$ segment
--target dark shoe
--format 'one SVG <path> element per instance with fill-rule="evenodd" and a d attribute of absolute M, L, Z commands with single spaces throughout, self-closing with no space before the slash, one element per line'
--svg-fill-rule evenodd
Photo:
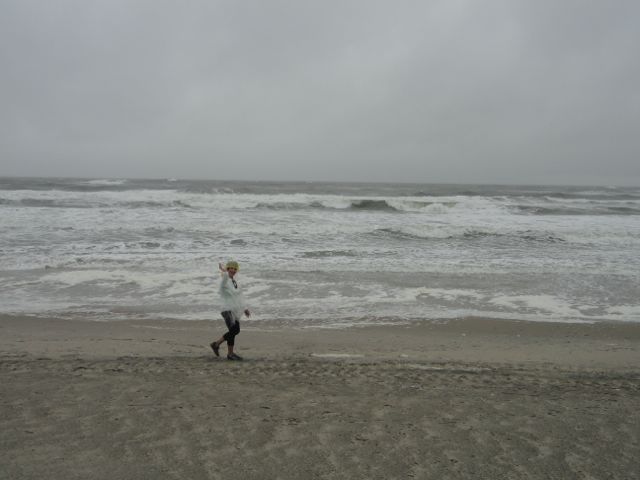
<path fill-rule="evenodd" d="M 216 342 L 212 342 L 210 345 L 213 351 L 216 356 L 219 356 L 219 346 Z"/>
<path fill-rule="evenodd" d="M 227 355 L 227 359 L 229 360 L 242 361 L 243 359 L 242 357 L 234 353 L 232 354 Z"/>

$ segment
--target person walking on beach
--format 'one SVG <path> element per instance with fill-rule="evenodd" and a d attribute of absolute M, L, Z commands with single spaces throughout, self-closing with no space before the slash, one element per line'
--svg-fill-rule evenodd
<path fill-rule="evenodd" d="M 219 357 L 219 349 L 221 344 L 226 341 L 228 350 L 227 355 L 227 360 L 242 360 L 242 357 L 234 353 L 235 337 L 240 333 L 240 319 L 243 313 L 248 317 L 250 316 L 250 310 L 245 306 L 244 299 L 236 281 L 235 277 L 239 269 L 239 264 L 235 261 L 228 261 L 225 267 L 219 262 L 219 268 L 222 273 L 222 279 L 220 284 L 219 291 L 223 305 L 223 309 L 221 313 L 228 330 L 220 339 L 211 343 L 210 345 L 215 355 Z"/>

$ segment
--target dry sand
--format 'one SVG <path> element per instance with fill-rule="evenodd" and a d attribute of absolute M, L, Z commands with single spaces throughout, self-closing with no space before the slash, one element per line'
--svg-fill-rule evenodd
<path fill-rule="evenodd" d="M 223 322 L 156 321 L 92 322 L 0 316 L 0 479 L 377 479 L 640 479 L 640 324 L 561 324 L 474 319 L 340 330 L 288 328 L 286 324 L 244 322 L 237 348 L 247 360 L 235 363 L 214 357 L 207 344 L 222 332 Z"/>

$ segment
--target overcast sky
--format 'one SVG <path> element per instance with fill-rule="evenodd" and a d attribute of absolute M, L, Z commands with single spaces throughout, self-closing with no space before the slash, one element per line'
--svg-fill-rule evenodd
<path fill-rule="evenodd" d="M 237 179 L 261 180 L 411 181 L 415 182 L 640 185 L 640 1 L 592 0 L 420 0 L 413 1 L 189 0 L 0 0 L 0 175 Z"/>

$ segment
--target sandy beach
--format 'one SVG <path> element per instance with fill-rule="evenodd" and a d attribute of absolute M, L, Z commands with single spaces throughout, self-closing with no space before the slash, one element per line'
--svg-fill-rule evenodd
<path fill-rule="evenodd" d="M 497 479 L 640 479 L 640 325 L 619 323 L 561 324 L 472 318 L 337 330 L 324 328 L 294 329 L 276 322 L 244 322 L 237 348 L 246 361 L 232 362 L 214 356 L 207 344 L 222 332 L 222 321 L 144 321 L 94 322 L 7 316 L 0 316 L 0 478 L 15 479 L 174 479 L 352 479 L 356 478 Z"/>

